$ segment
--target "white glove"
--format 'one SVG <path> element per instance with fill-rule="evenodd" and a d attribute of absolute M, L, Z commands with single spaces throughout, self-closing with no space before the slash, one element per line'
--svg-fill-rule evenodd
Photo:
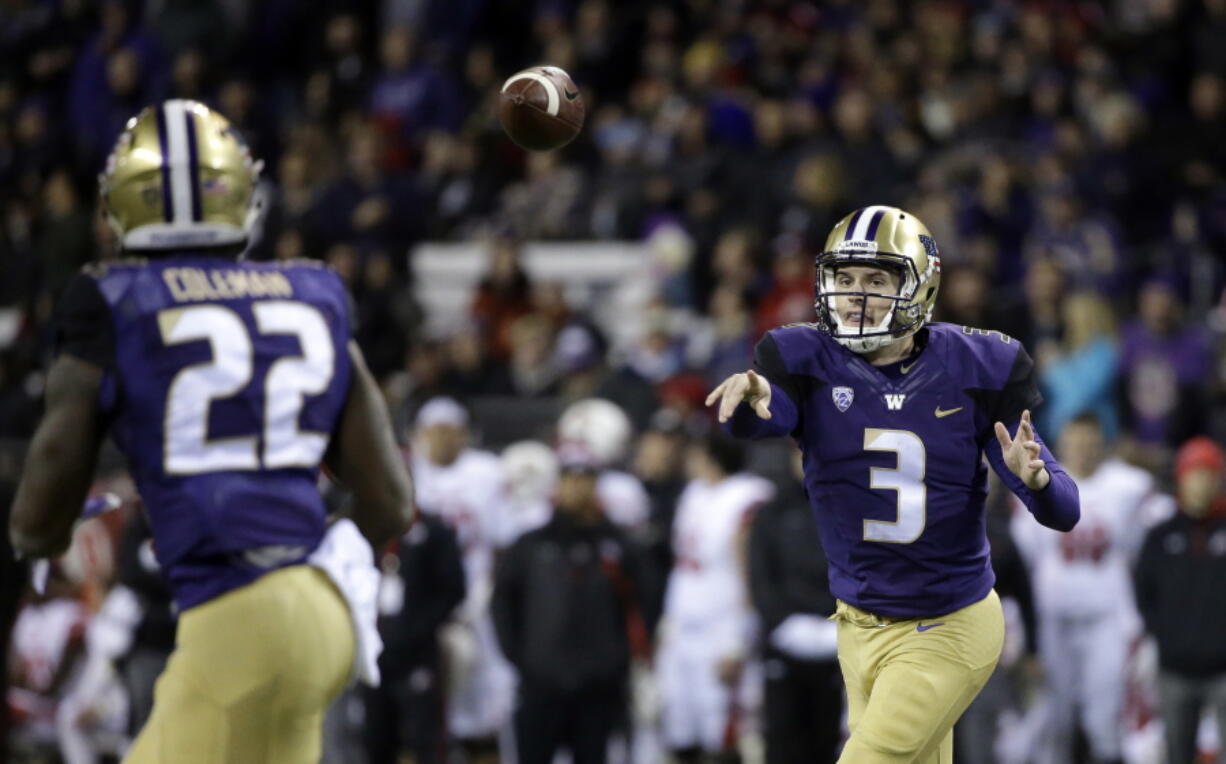
<path fill-rule="evenodd" d="M 837 655 L 837 623 L 828 620 L 823 617 L 809 614 L 792 614 L 771 632 L 769 639 L 771 645 L 794 659 L 811 661 L 831 659 Z"/>

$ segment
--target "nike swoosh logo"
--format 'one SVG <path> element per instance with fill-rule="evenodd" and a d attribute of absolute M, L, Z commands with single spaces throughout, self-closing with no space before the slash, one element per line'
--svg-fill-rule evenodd
<path fill-rule="evenodd" d="M 942 410 L 939 406 L 935 409 L 934 413 L 937 418 L 942 418 L 961 411 L 964 407 L 959 407 L 947 410 Z"/>
<path fill-rule="evenodd" d="M 937 627 L 944 625 L 944 622 L 940 622 L 933 624 L 926 625 L 921 624 L 917 624 L 916 632 L 924 632 Z"/>
<path fill-rule="evenodd" d="M 919 361 L 914 361 L 909 365 L 900 365 L 900 373 L 904 374 L 908 373 L 914 366 Z"/>
<path fill-rule="evenodd" d="M 565 90 L 564 93 L 565 98 L 569 101 L 575 100 L 579 95 L 578 91 L 573 91 Z"/>

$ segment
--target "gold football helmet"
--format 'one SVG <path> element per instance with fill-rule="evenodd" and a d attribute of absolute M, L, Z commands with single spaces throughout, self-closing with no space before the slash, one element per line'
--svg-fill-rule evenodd
<path fill-rule="evenodd" d="M 838 222 L 828 236 L 823 252 L 817 257 L 816 306 L 819 326 L 837 341 L 857 353 L 871 352 L 915 333 L 931 318 L 939 285 L 941 269 L 939 251 L 928 229 L 918 218 L 898 208 L 886 206 L 871 206 L 855 211 Z M 853 265 L 868 266 L 891 270 L 899 275 L 899 289 L 896 295 L 881 295 L 837 290 L 835 277 L 839 268 Z M 893 300 L 891 308 L 876 326 L 845 326 L 834 303 L 839 296 L 876 297 Z"/>
<path fill-rule="evenodd" d="M 147 107 L 128 121 L 99 176 L 100 194 L 106 217 L 125 250 L 140 251 L 244 246 L 258 214 L 253 193 L 263 163 L 253 160 L 244 141 L 221 114 L 196 101 L 176 99 Z"/>

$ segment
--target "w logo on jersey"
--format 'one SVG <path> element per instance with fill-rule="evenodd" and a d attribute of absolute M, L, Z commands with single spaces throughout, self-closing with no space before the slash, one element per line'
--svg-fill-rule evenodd
<path fill-rule="evenodd" d="M 884 396 L 888 410 L 901 410 L 906 396 L 905 394 L 885 394 Z"/>
<path fill-rule="evenodd" d="M 840 412 L 846 412 L 854 400 L 854 390 L 850 387 L 842 386 L 832 387 L 832 400 Z"/>

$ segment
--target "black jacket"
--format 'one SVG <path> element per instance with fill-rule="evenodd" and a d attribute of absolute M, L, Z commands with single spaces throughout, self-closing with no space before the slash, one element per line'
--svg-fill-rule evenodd
<path fill-rule="evenodd" d="M 1198 521 L 1181 513 L 1150 530 L 1142 546 L 1135 572 L 1136 599 L 1147 630 L 1157 641 L 1161 668 L 1175 673 L 1202 678 L 1226 673 L 1226 517 Z"/>
<path fill-rule="evenodd" d="M 403 677 L 419 666 L 434 666 L 438 659 L 438 630 L 467 594 L 461 553 L 455 534 L 444 522 L 431 515 L 419 513 L 413 527 L 399 539 L 397 551 L 398 567 L 396 572 L 403 585 L 403 604 L 398 613 L 379 616 L 378 627 L 384 642 L 384 649 L 379 660 L 380 672 L 388 679 Z"/>
<path fill-rule="evenodd" d="M 138 512 L 126 526 L 120 543 L 118 559 L 118 581 L 129 588 L 138 599 L 142 607 L 142 613 L 133 636 L 133 649 L 138 647 L 170 653 L 174 649 L 177 620 L 170 589 L 166 579 L 146 545 L 151 538 L 151 532 L 143 512 Z"/>
<path fill-rule="evenodd" d="M 799 484 L 790 481 L 772 501 L 759 510 L 752 525 L 749 548 L 749 567 L 750 591 L 754 606 L 765 624 L 764 633 L 768 634 L 790 615 L 798 613 L 826 616 L 834 613 L 836 602 L 829 589 L 827 563 L 807 497 Z"/>
<path fill-rule="evenodd" d="M 547 692 L 570 692 L 607 689 L 623 685 L 628 676 L 632 645 L 645 647 L 651 623 L 643 608 L 648 590 L 639 548 L 606 519 L 593 526 L 580 526 L 560 512 L 546 525 L 522 537 L 507 551 L 499 563 L 492 606 L 494 622 L 501 648 L 526 684 Z"/>

